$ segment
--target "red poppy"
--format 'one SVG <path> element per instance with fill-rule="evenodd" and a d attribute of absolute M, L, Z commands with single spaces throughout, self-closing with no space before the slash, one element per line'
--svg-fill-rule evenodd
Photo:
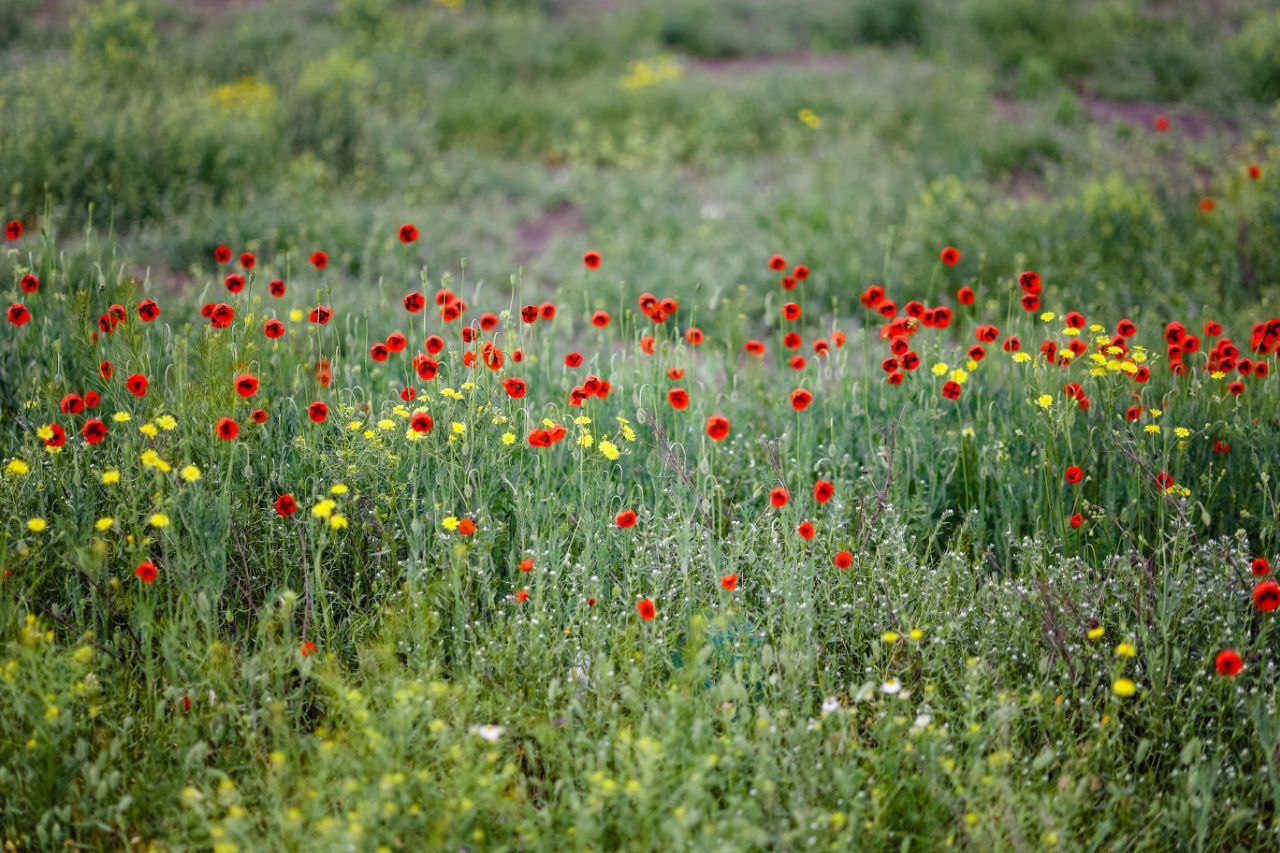
<path fill-rule="evenodd" d="M 1077 512 L 1070 517 L 1069 522 L 1072 528 L 1077 529 L 1082 526 L 1084 519 L 1083 515 L 1081 513 Z"/>
<path fill-rule="evenodd" d="M 1153 124 L 1156 131 L 1162 133 L 1167 132 L 1170 127 L 1169 119 L 1163 115 L 1157 115 L 1153 120 Z"/>
<path fill-rule="evenodd" d="M 419 240 L 419 230 L 415 225 L 407 223 L 400 226 L 398 233 L 398 237 L 403 244 L 410 244 Z"/>
<path fill-rule="evenodd" d="M 274 279 L 269 284 L 269 291 L 271 295 L 276 298 L 283 297 L 286 293 L 287 288 L 285 282 L 280 279 Z"/>
<path fill-rule="evenodd" d="M 389 350 L 385 344 L 381 343 L 377 343 L 372 346 L 370 350 L 370 357 L 376 362 L 383 362 L 388 358 Z"/>
<path fill-rule="evenodd" d="M 100 397 L 97 391 L 90 390 L 85 392 L 83 400 L 86 408 L 91 409 L 96 409 L 100 401 Z"/>
<path fill-rule="evenodd" d="M 1273 612 L 1280 604 L 1280 585 L 1272 580 L 1267 580 L 1258 584 L 1253 590 L 1252 599 L 1258 610 L 1265 612 Z"/>
<path fill-rule="evenodd" d="M 668 400 L 671 406 L 677 410 L 686 410 L 689 404 L 689 396 L 686 390 L 681 388 L 671 388 L 668 393 Z"/>
<path fill-rule="evenodd" d="M 1126 318 L 1121 320 L 1117 323 L 1117 334 L 1126 339 L 1134 336 L 1137 332 L 1136 324 L 1131 320 Z"/>
<path fill-rule="evenodd" d="M 834 496 L 835 490 L 835 486 L 829 481 L 820 479 L 814 484 L 813 495 L 815 500 L 820 504 L 825 504 Z"/>
<path fill-rule="evenodd" d="M 520 312 L 522 320 L 527 324 L 531 324 L 537 320 L 539 316 L 538 306 L 526 305 L 522 307 Z"/>
<path fill-rule="evenodd" d="M 1156 486 L 1163 490 L 1167 490 L 1173 487 L 1175 484 L 1174 478 L 1166 472 L 1161 471 L 1154 479 Z"/>
<path fill-rule="evenodd" d="M 940 251 L 940 260 L 947 266 L 954 266 L 960 261 L 960 251 L 954 247 L 948 246 Z"/>
<path fill-rule="evenodd" d="M 737 589 L 739 579 L 737 573 L 723 575 L 720 579 L 720 585 L 727 591 L 731 592 Z"/>
<path fill-rule="evenodd" d="M 690 327 L 685 334 L 685 339 L 690 345 L 697 346 L 701 345 L 704 340 L 704 334 L 698 327 Z"/>
<path fill-rule="evenodd" d="M 214 328 L 228 328 L 234 320 L 235 313 L 233 308 L 229 305 L 224 303 L 218 303 L 211 307 L 209 316 L 211 324 Z"/>
<path fill-rule="evenodd" d="M 708 418 L 705 429 L 708 436 L 714 441 L 719 442 L 724 440 L 728 436 L 730 429 L 730 422 L 728 418 L 718 414 L 714 414 Z"/>
<path fill-rule="evenodd" d="M 79 414 L 84 410 L 85 404 L 84 400 L 80 395 L 73 393 L 69 393 L 62 398 L 59 405 L 61 411 L 65 414 Z"/>
<path fill-rule="evenodd" d="M 1247 169 L 1247 173 L 1251 180 L 1257 181 L 1261 178 L 1262 174 L 1260 167 L 1256 164 L 1250 164 Z"/>
<path fill-rule="evenodd" d="M 587 250 L 583 256 L 583 262 L 588 269 L 594 270 L 600 267 L 602 260 L 600 252 L 593 250 Z"/>
<path fill-rule="evenodd" d="M 1231 452 L 1229 443 L 1221 440 L 1216 440 L 1213 445 L 1212 448 L 1215 453 L 1223 454 Z"/>
<path fill-rule="evenodd" d="M 328 254 L 323 251 L 315 251 L 310 257 L 310 263 L 318 270 L 322 270 L 326 268 L 329 262 Z"/>
<path fill-rule="evenodd" d="M 257 377 L 251 374 L 245 373 L 237 376 L 234 381 L 234 386 L 237 393 L 243 397 L 250 397 L 254 395 L 258 389 L 259 383 Z"/>
<path fill-rule="evenodd" d="M 600 328 L 607 327 L 610 321 L 610 315 L 604 310 L 594 312 L 591 318 L 591 321 L 593 325 Z"/>
<path fill-rule="evenodd" d="M 404 308 L 410 313 L 416 313 L 422 310 L 425 306 L 425 298 L 421 292 L 414 291 L 404 297 L 403 302 Z"/>
<path fill-rule="evenodd" d="M 654 619 L 656 614 L 656 609 L 654 604 L 649 598 L 645 598 L 638 601 L 636 605 L 637 610 L 643 621 L 650 621 Z"/>
<path fill-rule="evenodd" d="M 1035 294 L 1027 293 L 1022 296 L 1020 301 L 1024 310 L 1028 312 L 1034 312 L 1040 309 L 1041 304 L 1039 296 Z"/>
<path fill-rule="evenodd" d="M 227 264 L 231 259 L 232 255 L 232 251 L 227 245 L 219 245 L 215 248 L 214 253 L 215 261 L 220 264 Z"/>
<path fill-rule="evenodd" d="M 550 302 L 545 302 L 537 307 L 539 319 L 546 321 L 554 320 L 557 310 L 556 306 Z"/>
<path fill-rule="evenodd" d="M 309 322 L 323 325 L 328 323 L 331 318 L 333 313 L 333 309 L 327 306 L 319 305 L 309 312 Z"/>
<path fill-rule="evenodd" d="M 299 649 L 300 654 L 306 659 L 316 653 L 318 649 L 315 643 L 309 640 L 304 640 Z"/>
<path fill-rule="evenodd" d="M 1082 480 L 1084 473 L 1080 467 L 1072 465 L 1067 467 L 1065 473 L 1065 481 L 1071 484 L 1077 484 Z"/>
<path fill-rule="evenodd" d="M 145 322 L 151 322 L 158 318 L 160 311 L 158 304 L 154 300 L 146 299 L 139 303 L 137 307 L 137 312 L 140 318 Z"/>
<path fill-rule="evenodd" d="M 1265 557 L 1260 556 L 1254 558 L 1251 562 L 1251 571 L 1254 576 L 1264 576 L 1270 573 L 1271 569 L 1269 562 Z"/>
<path fill-rule="evenodd" d="M 962 286 L 957 292 L 957 301 L 962 305 L 968 306 L 974 304 L 975 300 L 975 293 L 969 286 Z"/>
<path fill-rule="evenodd" d="M 295 498 L 290 493 L 284 493 L 277 498 L 274 505 L 275 511 L 282 517 L 287 517 L 296 513 L 297 507 Z"/>
<path fill-rule="evenodd" d="M 22 303 L 13 303 L 8 309 L 7 314 L 7 318 L 10 323 L 16 326 L 21 326 L 27 323 L 31 319 L 31 315 L 28 309 Z"/>
<path fill-rule="evenodd" d="M 794 267 L 791 275 L 798 281 L 802 281 L 808 278 L 811 270 L 805 265 L 799 264 Z"/>
<path fill-rule="evenodd" d="M 853 555 L 848 550 L 842 550 L 833 555 L 833 562 L 836 567 L 842 571 L 848 569 L 852 564 Z"/>
<path fill-rule="evenodd" d="M 156 565 L 152 561 L 148 560 L 140 563 L 135 567 L 134 575 L 144 583 L 149 584 L 153 583 L 156 579 L 158 572 Z"/>
<path fill-rule="evenodd" d="M 523 603 L 527 601 L 529 597 L 529 591 L 526 589 L 521 589 L 516 593 L 515 598 L 516 603 Z"/>
<path fill-rule="evenodd" d="M 770 270 L 779 271 L 785 269 L 786 265 L 785 257 L 774 253 L 768 260 L 768 266 Z"/>
<path fill-rule="evenodd" d="M 527 385 L 525 381 L 518 377 L 510 377 L 503 380 L 502 384 L 510 397 L 514 399 L 519 399 L 524 397 L 527 391 Z"/>
<path fill-rule="evenodd" d="M 424 341 L 424 346 L 429 354 L 434 355 L 438 354 L 444 347 L 445 342 L 439 335 L 431 335 Z M 392 352 L 397 352 L 404 348 L 403 339 L 403 335 L 397 332 L 388 337 L 387 344 Z"/>
<path fill-rule="evenodd" d="M 815 529 L 812 523 L 808 521 L 803 521 L 797 528 L 797 532 L 804 540 L 808 541 L 812 540 L 815 534 Z"/>
<path fill-rule="evenodd" d="M 277 339 L 283 336 L 286 330 L 283 322 L 275 318 L 267 320 L 264 324 L 263 329 L 264 335 L 270 339 Z"/>
<path fill-rule="evenodd" d="M 520 571 L 524 573 L 528 573 L 532 571 L 534 567 L 534 560 L 531 558 L 526 558 L 520 562 L 519 567 Z"/>
<path fill-rule="evenodd" d="M 457 530 L 460 535 L 467 536 L 475 535 L 474 534 L 477 528 L 475 522 L 470 519 L 463 519 L 459 522 Z"/>
<path fill-rule="evenodd" d="M 766 352 L 766 347 L 764 343 L 753 339 L 748 339 L 744 345 L 744 350 L 748 353 L 754 355 L 762 355 Z"/>
<path fill-rule="evenodd" d="M 962 392 L 962 386 L 958 383 L 954 381 L 948 381 L 943 386 L 941 392 L 944 398 L 952 400 L 957 400 Z"/>
<path fill-rule="evenodd" d="M 227 290 L 233 294 L 237 294 L 241 292 L 245 286 L 246 281 L 243 275 L 236 273 L 231 273 L 224 280 L 224 285 Z"/>
<path fill-rule="evenodd" d="M 794 321 L 800 318 L 802 311 L 800 306 L 796 303 L 792 302 L 787 302 L 782 307 L 783 318 L 788 321 Z"/>
<path fill-rule="evenodd" d="M 786 505 L 789 501 L 789 492 L 785 487 L 779 486 L 771 490 L 769 494 L 771 505 L 776 508 L 780 508 Z"/>
<path fill-rule="evenodd" d="M 251 420 L 256 424 L 261 424 L 265 423 L 268 417 L 266 410 L 260 408 L 251 411 L 250 416 Z"/>
<path fill-rule="evenodd" d="M 51 434 L 49 438 L 44 440 L 45 447 L 64 447 L 66 439 L 65 431 L 58 423 L 50 423 L 45 426 L 50 430 Z"/>
<path fill-rule="evenodd" d="M 99 363 L 99 375 L 105 380 L 110 380 L 114 373 L 114 367 L 112 362 L 104 360 Z"/>
<path fill-rule="evenodd" d="M 1233 649 L 1228 648 L 1219 652 L 1215 659 L 1215 668 L 1220 677 L 1235 678 L 1243 669 L 1243 662 L 1240 655 Z"/>
<path fill-rule="evenodd" d="M 251 253 L 246 251 L 241 254 L 239 259 L 240 265 L 246 269 L 252 270 L 256 263 L 256 257 Z"/>
<path fill-rule="evenodd" d="M 35 293 L 39 287 L 39 278 L 33 274 L 28 273 L 22 276 L 20 280 L 20 287 L 26 294 Z"/>
<path fill-rule="evenodd" d="M 22 236 L 24 229 L 23 225 L 19 220 L 14 220 L 7 223 L 5 230 L 5 234 L 8 239 L 12 241 L 16 241 Z"/>
<path fill-rule="evenodd" d="M 811 392 L 804 388 L 797 388 L 790 393 L 790 402 L 792 407 L 797 411 L 803 411 L 812 403 L 813 396 Z"/>
<path fill-rule="evenodd" d="M 308 407 L 308 416 L 314 423 L 323 423 L 326 419 L 328 415 L 328 405 L 320 401 L 314 401 Z"/>
<path fill-rule="evenodd" d="M 129 392 L 137 397 L 142 397 L 146 395 L 148 384 L 148 380 L 144 375 L 136 373 L 129 376 L 126 380 L 126 387 Z"/>
<path fill-rule="evenodd" d="M 620 528 L 625 529 L 631 528 L 636 524 L 637 518 L 637 514 L 632 509 L 627 509 L 618 513 L 615 518 L 616 525 Z"/>
<path fill-rule="evenodd" d="M 1210 197 L 1203 197 L 1198 205 L 1201 212 L 1207 214 L 1211 213 L 1215 210 L 1216 204 L 1215 200 Z"/>
<path fill-rule="evenodd" d="M 91 445 L 100 443 L 108 435 L 108 429 L 105 423 L 101 420 L 97 418 L 91 418 L 84 423 L 82 430 L 82 434 L 85 440 Z"/>
<path fill-rule="evenodd" d="M 223 417 L 216 422 L 215 431 L 219 438 L 226 441 L 234 440 L 238 435 L 239 427 L 236 421 L 228 417 Z"/>

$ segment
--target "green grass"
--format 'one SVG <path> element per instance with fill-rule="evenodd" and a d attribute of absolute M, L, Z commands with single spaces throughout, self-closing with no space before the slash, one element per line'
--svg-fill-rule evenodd
<path fill-rule="evenodd" d="M 1254 607 L 1253 558 L 1280 559 L 1276 358 L 1264 378 L 1207 370 L 1211 319 L 1250 359 L 1250 333 L 1280 306 L 1280 174 L 1271 10 L 1244 3 L 1027 3 L 1020 0 L 770 3 L 409 2 L 348 0 L 201 12 L 162 2 L 84 4 L 72 18 L 16 6 L 0 60 L 0 219 L 24 222 L 23 237 L 0 243 L 0 289 L 33 318 L 0 330 L 0 834 L 19 849 L 344 847 L 353 849 L 1264 848 L 1275 844 L 1279 798 L 1275 615 Z M 858 300 L 876 282 L 896 301 L 950 306 L 953 322 L 909 337 L 921 363 L 898 387 L 885 382 L 886 320 Z M 1202 339 L 1177 376 L 1163 334 L 1172 320 Z M 419 380 L 410 359 L 434 333 L 446 342 L 435 379 Z M 766 262 L 776 251 L 813 272 L 789 294 Z M 1023 311 L 1017 277 L 1033 268 L 1045 281 L 1042 308 Z M 677 313 L 657 325 L 638 309 L 642 293 L 678 299 Z M 448 288 L 468 304 L 463 320 L 445 323 L 430 298 Z M 241 250 L 258 257 L 244 293 L 223 288 Z M 546 420 L 565 426 L 563 442 L 536 449 L 525 439 Z M 236 312 L 230 328 L 212 329 L 200 306 L 225 300 Z M 500 371 L 463 362 L 486 342 L 506 353 Z M 1099 344 L 1125 317 L 1138 327 L 1122 353 Z M 569 402 L 589 374 L 610 382 L 608 397 Z M 1218 676 L 1214 657 L 1231 647 L 1245 660 L 1238 678 Z M 1089 347 L 1068 365 L 1039 354 L 1078 338 Z M 380 363 L 369 349 L 398 330 L 409 346 Z M 60 412 L 66 393 L 102 395 L 93 412 Z M 983 323 L 1000 329 L 975 365 L 968 354 Z M 522 305 L 555 304 L 555 320 L 521 323 Z M 500 322 L 471 343 L 460 332 L 487 311 Z M 632 61 L 680 73 L 645 87 Z M 98 319 L 116 304 L 129 318 L 105 334 Z M 80 435 L 92 415 L 110 432 L 98 445 Z M 41 428 L 63 426 L 66 447 L 47 449 Z M 421 408 L 434 428 L 415 439 L 407 423 Z M 419 289 L 430 308 L 407 315 L 401 299 Z M 732 423 L 719 443 L 704 428 L 717 413 Z M 232 385 L 243 372 L 261 380 L 251 399 Z M 409 247 L 395 237 L 404 221 L 423 230 Z M 318 303 L 335 309 L 328 325 L 305 319 Z M 1087 317 L 1078 337 L 1064 331 L 1067 311 Z M 788 402 L 798 386 L 814 394 L 804 412 Z M 226 416 L 240 426 L 234 442 L 214 432 Z M 299 504 L 289 518 L 272 508 L 284 492 Z M 125 388 L 132 373 L 149 377 L 145 397 Z M 687 411 L 668 404 L 671 387 L 688 390 Z M 148 297 L 162 313 L 148 324 L 136 312 Z M 802 334 L 800 371 L 783 335 Z M 501 384 L 515 375 L 529 387 L 517 400 Z M 1084 388 L 1087 411 L 1063 392 L 1071 381 Z M 277 341 L 262 334 L 269 317 L 288 327 Z M 1027 360 L 1000 349 L 1015 334 Z M 958 400 L 941 392 L 962 371 Z"/>

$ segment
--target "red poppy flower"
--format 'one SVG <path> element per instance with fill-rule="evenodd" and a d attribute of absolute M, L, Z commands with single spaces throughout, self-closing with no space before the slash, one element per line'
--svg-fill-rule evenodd
<path fill-rule="evenodd" d="M 1082 526 L 1084 519 L 1083 515 L 1081 513 L 1077 512 L 1070 517 L 1069 522 L 1072 528 L 1077 529 Z"/>
<path fill-rule="evenodd" d="M 64 447 L 66 438 L 65 431 L 58 423 L 50 423 L 46 425 L 52 434 L 49 438 L 44 440 L 45 447 Z"/>
<path fill-rule="evenodd" d="M 214 253 L 215 261 L 220 264 L 227 264 L 231 259 L 232 255 L 232 251 L 227 245 L 219 245 L 215 248 Z"/>
<path fill-rule="evenodd" d="M 1265 612 L 1273 612 L 1280 604 L 1280 585 L 1272 580 L 1267 580 L 1258 584 L 1253 591 L 1252 596 L 1253 601 L 1258 610 Z"/>
<path fill-rule="evenodd" d="M 1265 557 L 1260 556 L 1255 558 L 1251 561 L 1251 571 L 1254 576 L 1264 576 L 1270 573 L 1271 569 L 1269 562 Z"/>
<path fill-rule="evenodd" d="M 786 265 L 785 257 L 774 253 L 768 260 L 768 266 L 770 270 L 779 271 L 785 269 Z"/>
<path fill-rule="evenodd" d="M 1153 120 L 1153 125 L 1156 131 L 1162 133 L 1167 132 L 1170 127 L 1169 119 L 1163 115 L 1157 115 Z"/>
<path fill-rule="evenodd" d="M 1251 180 L 1257 181 L 1261 178 L 1262 174 L 1260 167 L 1256 164 L 1250 164 L 1247 169 L 1247 173 Z"/>
<path fill-rule="evenodd" d="M 104 440 L 108 433 L 108 429 L 105 423 L 101 420 L 97 418 L 91 418 L 84 423 L 82 430 L 82 434 L 87 443 L 92 445 L 97 444 Z"/>
<path fill-rule="evenodd" d="M 59 405 L 61 411 L 65 414 L 79 414 L 84 410 L 85 404 L 84 400 L 80 395 L 73 393 L 69 393 L 62 398 Z"/>
<path fill-rule="evenodd" d="M 250 416 L 251 420 L 256 424 L 261 424 L 265 423 L 268 417 L 266 410 L 260 408 L 251 411 Z"/>
<path fill-rule="evenodd" d="M 668 391 L 668 400 L 671 406 L 677 410 L 683 411 L 689 406 L 689 396 L 686 390 L 679 388 L 673 388 Z"/>
<path fill-rule="evenodd" d="M 783 318 L 788 321 L 794 321 L 800 318 L 802 313 L 801 306 L 793 302 L 787 302 L 782 307 Z"/>
<path fill-rule="evenodd" d="M 1126 318 L 1121 320 L 1117 323 L 1117 334 L 1126 339 L 1134 336 L 1137 332 L 1136 324 L 1131 320 Z"/>
<path fill-rule="evenodd" d="M 701 345 L 704 340 L 704 334 L 698 327 L 690 327 L 685 334 L 685 339 L 690 345 L 697 346 Z"/>
<path fill-rule="evenodd" d="M 1219 652 L 1215 659 L 1215 668 L 1220 677 L 1235 678 L 1243 669 L 1243 662 L 1239 654 L 1233 649 L 1228 648 Z"/>
<path fill-rule="evenodd" d="M 813 396 L 811 392 L 804 388 L 796 388 L 790 395 L 790 402 L 792 407 L 797 411 L 803 411 L 812 403 Z"/>
<path fill-rule="evenodd" d="M 144 375 L 136 373 L 129 376 L 126 380 L 126 387 L 129 392 L 137 397 L 142 397 L 146 395 L 148 384 L 148 380 Z"/>
<path fill-rule="evenodd" d="M 1034 312 L 1040 309 L 1041 304 L 1039 296 L 1035 294 L 1027 293 L 1022 296 L 1020 301 L 1023 309 L 1029 313 Z"/>
<path fill-rule="evenodd" d="M 529 591 L 526 589 L 521 589 L 516 593 L 515 598 L 516 603 L 523 603 L 527 601 L 529 597 Z"/>
<path fill-rule="evenodd" d="M 399 240 L 404 244 L 410 244 L 419 240 L 419 230 L 415 225 L 407 223 L 400 226 L 398 233 Z"/>
<path fill-rule="evenodd" d="M 953 247 L 947 245 L 940 253 L 940 260 L 947 266 L 954 266 L 960 261 L 960 251 Z"/>
<path fill-rule="evenodd" d="M 528 434 L 527 438 L 528 444 L 532 447 L 547 447 L 551 445 L 552 441 L 549 431 L 542 429 L 535 429 Z"/>
<path fill-rule="evenodd" d="M 227 290 L 233 294 L 237 294 L 241 292 L 245 286 L 246 281 L 243 275 L 236 273 L 231 273 L 224 280 L 224 285 Z"/>
<path fill-rule="evenodd" d="M 654 604 L 649 598 L 644 598 L 637 602 L 636 607 L 641 618 L 645 621 L 650 621 L 654 619 L 656 614 L 656 609 Z"/>
<path fill-rule="evenodd" d="M 7 309 L 7 318 L 10 323 L 16 326 L 21 326 L 30 321 L 31 315 L 26 306 L 20 303 L 14 303 Z"/>
<path fill-rule="evenodd" d="M 553 320 L 557 313 L 557 308 L 552 302 L 545 302 L 537 307 L 539 319 L 546 321 Z"/>
<path fill-rule="evenodd" d="M 100 401 L 100 395 L 95 390 L 90 390 L 85 392 L 83 399 L 85 407 L 89 409 L 96 409 Z"/>
<path fill-rule="evenodd" d="M 333 309 L 327 306 L 319 305 L 309 313 L 309 321 L 313 323 L 323 325 L 328 323 L 331 318 L 333 313 Z"/>
<path fill-rule="evenodd" d="M 383 362 L 388 358 L 389 350 L 385 344 L 381 343 L 377 343 L 372 346 L 370 350 L 370 357 L 376 362 Z"/>
<path fill-rule="evenodd" d="M 836 567 L 841 570 L 847 570 L 852 564 L 853 555 L 848 550 L 843 550 L 836 553 L 833 557 L 833 562 Z"/>
<path fill-rule="evenodd" d="M 797 532 L 804 540 L 808 541 L 812 540 L 815 534 L 815 529 L 812 523 L 808 521 L 803 521 L 797 528 Z"/>
<path fill-rule="evenodd" d="M 246 251 L 241 254 L 239 259 L 240 265 L 246 269 L 252 270 L 256 263 L 256 257 L 251 253 Z"/>
<path fill-rule="evenodd" d="M 1210 197 L 1203 197 L 1198 205 L 1201 212 L 1207 214 L 1211 213 L 1215 210 L 1216 204 L 1214 199 Z"/>
<path fill-rule="evenodd" d="M 137 312 L 140 318 L 145 322 L 151 322 L 158 318 L 160 311 L 158 304 L 154 300 L 146 299 L 139 303 L 137 307 Z"/>
<path fill-rule="evenodd" d="M 815 483 L 813 491 L 814 499 L 820 504 L 825 504 L 834 496 L 835 488 L 831 482 L 826 480 L 820 479 Z"/>
<path fill-rule="evenodd" d="M 1171 488 L 1175 485 L 1175 481 L 1173 477 L 1166 472 L 1161 472 L 1154 478 L 1156 486 L 1163 490 L 1167 490 Z"/>
<path fill-rule="evenodd" d="M 416 313 L 422 310 L 425 306 L 425 298 L 421 292 L 414 291 L 404 297 L 403 302 L 404 308 L 410 313 Z"/>
<path fill-rule="evenodd" d="M 457 530 L 460 535 L 467 536 L 475 535 L 474 534 L 477 528 L 475 522 L 470 519 L 463 519 L 459 522 Z"/>
<path fill-rule="evenodd" d="M 326 419 L 328 415 L 328 405 L 320 401 L 314 401 L 308 407 L 308 415 L 311 420 L 316 423 L 323 423 Z"/>
<path fill-rule="evenodd" d="M 309 640 L 304 640 L 299 649 L 300 654 L 305 658 L 308 658 L 316 653 L 318 649 L 315 643 Z"/>
<path fill-rule="evenodd" d="M 223 417 L 216 422 L 215 431 L 219 438 L 226 441 L 234 440 L 238 436 L 239 428 L 237 422 L 228 417 Z"/>
<path fill-rule="evenodd" d="M 19 220 L 14 220 L 7 223 L 5 230 L 5 234 L 8 239 L 12 241 L 16 241 L 22 236 L 24 229 L 23 225 Z"/>
<path fill-rule="evenodd" d="M 762 355 L 766 352 L 766 347 L 764 343 L 753 339 L 748 339 L 744 345 L 744 350 L 748 353 L 754 355 Z"/>
<path fill-rule="evenodd" d="M 776 508 L 780 508 L 786 505 L 789 501 L 789 493 L 785 487 L 779 486 L 771 490 L 769 494 L 771 505 Z"/>
<path fill-rule="evenodd" d="M 631 528 L 636 524 L 637 518 L 637 514 L 632 509 L 627 509 L 618 513 L 615 518 L 616 525 L 620 528 L 625 529 Z"/>
<path fill-rule="evenodd" d="M 270 339 L 277 339 L 283 336 L 286 330 L 283 322 L 275 318 L 267 320 L 264 324 L 263 329 L 264 335 Z"/>
<path fill-rule="evenodd" d="M 1066 482 L 1073 484 L 1077 484 L 1082 480 L 1084 473 L 1082 469 L 1077 466 L 1072 465 L 1067 467 L 1065 473 Z"/>
<path fill-rule="evenodd" d="M 807 279 L 810 273 L 810 269 L 805 265 L 799 264 L 794 267 L 791 275 L 798 281 L 802 281 Z"/>
<path fill-rule="evenodd" d="M 534 567 L 534 560 L 531 558 L 526 558 L 519 563 L 519 568 L 522 573 L 528 573 L 532 571 Z"/>
<path fill-rule="evenodd" d="M 246 373 L 236 377 L 234 381 L 234 386 L 237 393 L 243 397 L 250 397 L 254 395 L 258 389 L 259 385 L 259 381 L 256 376 Z"/>
<path fill-rule="evenodd" d="M 229 305 L 224 303 L 219 303 L 211 307 L 210 317 L 211 325 L 215 328 L 228 328 L 234 320 L 235 313 L 233 308 Z"/>
<path fill-rule="evenodd" d="M 518 377 L 510 377 L 503 380 L 502 384 L 510 397 L 514 399 L 519 399 L 524 397 L 527 391 L 527 385 L 525 381 Z"/>
<path fill-rule="evenodd" d="M 114 373 L 114 367 L 112 362 L 104 360 L 99 363 L 99 373 L 102 378 L 109 381 L 112 377 Z"/>
<path fill-rule="evenodd" d="M 718 414 L 714 414 L 708 418 L 705 429 L 708 436 L 714 441 L 719 442 L 724 440 L 728 436 L 730 429 L 730 422 L 728 418 Z"/>
<path fill-rule="evenodd" d="M 588 269 L 594 270 L 600 267 L 602 259 L 600 252 L 593 250 L 587 250 L 583 256 L 583 262 Z"/>
<path fill-rule="evenodd" d="M 962 392 L 962 386 L 958 383 L 954 381 L 948 381 L 943 385 L 941 393 L 944 398 L 952 400 L 957 400 Z"/>
<path fill-rule="evenodd" d="M 271 296 L 278 298 L 285 296 L 287 289 L 285 281 L 278 279 L 274 279 L 269 284 L 269 291 Z"/>
<path fill-rule="evenodd" d="M 154 582 L 158 574 L 157 568 L 152 561 L 148 560 L 140 563 L 136 566 L 134 573 L 143 583 L 150 584 Z"/>
<path fill-rule="evenodd" d="M 28 273 L 22 276 L 20 280 L 20 287 L 26 294 L 35 293 L 39 287 L 39 278 L 33 274 Z"/>
<path fill-rule="evenodd" d="M 737 573 L 723 575 L 720 579 L 720 585 L 727 591 L 731 592 L 737 589 L 739 579 Z"/>
<path fill-rule="evenodd" d="M 1212 448 L 1215 453 L 1224 454 L 1230 452 L 1230 446 L 1227 442 L 1220 440 L 1216 440 L 1213 445 Z"/>
<path fill-rule="evenodd" d="M 328 254 L 323 251 L 315 251 L 310 257 L 310 263 L 318 270 L 322 270 L 326 268 L 329 262 Z"/>
<path fill-rule="evenodd" d="M 962 305 L 968 306 L 974 304 L 975 300 L 975 292 L 969 286 L 962 286 L 957 292 L 957 301 Z"/>
<path fill-rule="evenodd" d="M 274 505 L 275 511 L 282 517 L 287 517 L 295 514 L 297 510 L 297 506 L 295 498 L 290 493 L 284 493 L 277 498 Z"/>

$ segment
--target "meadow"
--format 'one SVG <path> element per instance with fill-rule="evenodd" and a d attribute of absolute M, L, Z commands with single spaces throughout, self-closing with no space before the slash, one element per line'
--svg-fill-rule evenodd
<path fill-rule="evenodd" d="M 0 658 L 0 836 L 6 849 L 549 849 L 1267 849 L 1280 844 L 1279 583 L 1280 541 L 1280 4 L 1239 0 L 653 0 L 0 1 Z"/>

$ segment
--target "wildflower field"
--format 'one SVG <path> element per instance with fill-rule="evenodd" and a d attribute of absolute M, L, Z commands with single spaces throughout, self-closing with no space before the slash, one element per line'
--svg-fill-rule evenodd
<path fill-rule="evenodd" d="M 1242 0 L 654 0 L 0 1 L 0 672 L 0 837 L 6 850 L 147 848 L 235 850 L 1274 849 L 1280 845 L 1280 584 L 1280 125 L 1280 5 Z"/>

